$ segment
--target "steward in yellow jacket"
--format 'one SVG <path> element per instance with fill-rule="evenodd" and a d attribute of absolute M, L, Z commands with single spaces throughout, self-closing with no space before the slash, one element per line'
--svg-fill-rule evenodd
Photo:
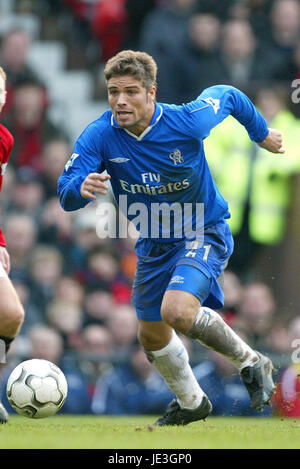
<path fill-rule="evenodd" d="M 300 128 L 300 121 L 289 111 L 285 109 L 279 111 L 272 120 L 268 122 L 268 127 L 280 129 L 284 138 L 285 154 L 274 156 L 250 141 L 243 127 L 236 122 L 232 117 L 228 117 L 224 122 L 212 131 L 210 137 L 204 141 L 204 148 L 208 163 L 217 185 L 224 198 L 228 201 L 231 214 L 229 222 L 234 237 L 239 234 L 245 221 L 245 214 L 247 210 L 249 235 L 250 239 L 256 243 L 267 245 L 275 245 L 281 242 L 284 238 L 291 193 L 291 180 L 290 176 L 300 171 L 300 148 L 299 144 Z"/>

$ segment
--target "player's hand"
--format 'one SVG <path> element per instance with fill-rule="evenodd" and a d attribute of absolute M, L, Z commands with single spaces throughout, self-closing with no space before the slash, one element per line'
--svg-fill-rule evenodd
<path fill-rule="evenodd" d="M 269 128 L 269 133 L 265 139 L 263 141 L 259 143 L 259 146 L 273 153 L 281 154 L 285 153 L 285 151 L 282 145 L 283 144 L 283 140 L 282 135 L 280 131 L 276 129 Z"/>
<path fill-rule="evenodd" d="M 96 194 L 106 194 L 109 188 L 105 181 L 111 178 L 108 174 L 103 175 L 98 173 L 90 173 L 83 182 L 81 186 L 80 193 L 83 198 L 89 198 L 96 199 Z"/>
<path fill-rule="evenodd" d="M 0 262 L 1 262 L 6 273 L 9 274 L 10 270 L 10 258 L 9 254 L 7 250 L 4 246 L 0 246 Z"/>

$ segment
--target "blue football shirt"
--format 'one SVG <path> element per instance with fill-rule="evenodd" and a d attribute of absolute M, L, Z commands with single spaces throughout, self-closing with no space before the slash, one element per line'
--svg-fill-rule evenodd
<path fill-rule="evenodd" d="M 260 142 L 268 135 L 268 128 L 265 120 L 245 94 L 233 87 L 225 85 L 219 85 L 206 89 L 194 101 L 179 106 L 161 103 L 156 103 L 154 113 L 150 124 L 141 135 L 137 136 L 117 124 L 110 110 L 87 126 L 76 142 L 73 153 L 58 181 L 58 191 L 62 207 L 68 211 L 79 209 L 88 204 L 91 199 L 83 199 L 80 194 L 81 184 L 89 173 L 106 171 L 111 177 L 111 185 L 116 200 L 130 221 L 137 222 L 137 214 L 141 215 L 138 219 L 143 221 L 137 227 L 143 237 L 148 237 L 155 241 L 167 242 L 185 238 L 192 239 L 199 228 L 199 219 L 202 225 L 200 230 L 207 228 L 230 216 L 227 204 L 213 181 L 204 153 L 203 140 L 209 136 L 210 130 L 231 114 L 247 129 L 251 141 Z"/>

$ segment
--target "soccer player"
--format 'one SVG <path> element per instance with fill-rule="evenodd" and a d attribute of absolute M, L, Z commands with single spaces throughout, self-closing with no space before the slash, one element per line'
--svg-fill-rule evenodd
<path fill-rule="evenodd" d="M 24 319 L 24 311 L 15 289 L 11 281 L 8 276 L 10 269 L 10 259 L 9 254 L 6 248 L 6 242 L 2 231 L 0 228 L 0 363 L 4 363 L 5 355 L 9 348 L 11 343 L 19 331 Z M 0 191 L 2 187 L 3 178 L 10 154 L 12 150 L 14 141 L 10 132 L 0 123 Z M 5 105 L 6 97 L 6 74 L 0 66 L 0 113 Z M 5 423 L 8 418 L 7 412 L 0 402 L 0 423 Z"/>
<path fill-rule="evenodd" d="M 227 204 L 212 180 L 203 149 L 203 140 L 208 137 L 211 129 L 231 114 L 247 129 L 250 138 L 269 151 L 275 153 L 283 153 L 281 132 L 268 128 L 264 119 L 245 94 L 230 86 L 214 86 L 203 91 L 194 101 L 180 106 L 156 102 L 156 64 L 152 57 L 143 52 L 123 51 L 107 61 L 105 71 L 110 109 L 85 129 L 76 142 L 73 153 L 58 181 L 58 191 L 62 207 L 67 211 L 76 210 L 83 207 L 96 198 L 96 194 L 105 194 L 108 189 L 106 181 L 110 180 L 116 201 L 123 210 L 126 195 L 126 218 L 137 223 L 141 234 L 136 244 L 137 266 L 133 289 L 133 300 L 139 323 L 138 337 L 151 363 L 163 377 L 176 396 L 156 425 L 184 425 L 207 417 L 212 409 L 210 401 L 198 384 L 191 369 L 187 352 L 176 331 L 196 340 L 227 357 L 237 367 L 250 395 L 253 407 L 258 410 L 268 403 L 274 391 L 271 360 L 251 349 L 223 320 L 215 310 L 222 307 L 224 298 L 221 286 L 220 277 L 233 250 L 233 240 L 226 220 L 230 217 Z M 142 215 L 135 218 L 138 209 Z"/>

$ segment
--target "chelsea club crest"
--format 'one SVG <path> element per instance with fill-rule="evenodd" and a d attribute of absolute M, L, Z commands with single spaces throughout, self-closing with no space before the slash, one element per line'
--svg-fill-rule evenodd
<path fill-rule="evenodd" d="M 174 165 L 176 165 L 180 163 L 183 163 L 184 161 L 183 157 L 180 150 L 179 149 L 175 149 L 174 152 L 170 153 L 169 156 L 172 161 L 173 161 Z"/>

